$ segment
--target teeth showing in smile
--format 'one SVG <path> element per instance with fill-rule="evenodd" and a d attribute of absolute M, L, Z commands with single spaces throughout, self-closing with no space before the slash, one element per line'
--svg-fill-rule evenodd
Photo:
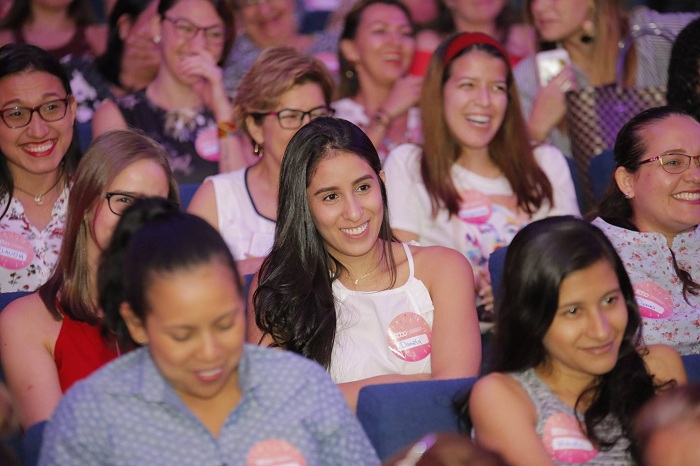
<path fill-rule="evenodd" d="M 674 194 L 672 197 L 676 199 L 683 200 L 692 201 L 696 201 L 700 200 L 700 192 L 681 192 L 683 193 Z"/>
<path fill-rule="evenodd" d="M 221 368 L 215 368 L 217 369 L 213 369 L 205 371 L 199 371 L 198 374 L 203 377 L 207 378 L 209 377 L 213 377 L 217 375 L 221 372 Z"/>
<path fill-rule="evenodd" d="M 40 153 L 45 152 L 49 150 L 53 147 L 54 143 L 53 141 L 51 141 L 41 144 L 28 144 L 24 146 L 25 150 L 29 151 L 30 152 Z"/>
<path fill-rule="evenodd" d="M 368 226 L 368 222 L 365 222 L 364 224 L 358 227 L 349 229 L 341 229 L 341 231 L 350 235 L 356 236 L 361 234 L 365 231 Z"/>
<path fill-rule="evenodd" d="M 467 117 L 467 120 L 473 123 L 480 125 L 485 125 L 489 123 L 491 119 L 490 117 L 486 116 L 471 116 Z"/>

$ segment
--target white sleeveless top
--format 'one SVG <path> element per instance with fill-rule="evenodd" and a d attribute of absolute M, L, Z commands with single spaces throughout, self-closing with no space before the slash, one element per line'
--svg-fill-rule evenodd
<path fill-rule="evenodd" d="M 250 258 L 261 257 L 268 255 L 272 247 L 274 239 L 275 221 L 264 216 L 258 212 L 250 196 L 247 185 L 248 168 L 212 176 L 205 179 L 212 182 L 216 196 L 219 230 L 230 249 L 236 261 Z"/>
<path fill-rule="evenodd" d="M 334 382 L 341 383 L 359 380 L 379 375 L 431 373 L 431 333 L 433 321 L 434 307 L 428 290 L 422 282 L 414 276 L 414 264 L 409 245 L 403 244 L 407 257 L 410 272 L 407 282 L 399 287 L 382 291 L 353 291 L 348 289 L 338 280 L 333 281 L 332 288 L 336 304 L 337 326 L 329 373 Z"/>

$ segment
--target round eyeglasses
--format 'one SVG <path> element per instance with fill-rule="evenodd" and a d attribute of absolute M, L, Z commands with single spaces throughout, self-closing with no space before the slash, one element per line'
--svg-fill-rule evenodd
<path fill-rule="evenodd" d="M 35 111 L 46 122 L 54 122 L 63 119 L 66 115 L 69 102 L 71 102 L 72 96 L 69 95 L 65 98 L 52 101 L 33 107 L 13 107 L 0 110 L 0 117 L 7 127 L 14 129 L 21 128 L 29 125 Z"/>
<path fill-rule="evenodd" d="M 295 130 L 303 126 L 305 117 L 308 115 L 310 120 L 325 116 L 333 116 L 335 112 L 333 108 L 325 106 L 316 107 L 308 111 L 304 111 L 295 109 L 283 109 L 277 112 L 259 113 L 252 114 L 259 118 L 270 115 L 276 116 L 280 127 L 284 129 Z"/>
<path fill-rule="evenodd" d="M 658 160 L 665 171 L 670 174 L 679 174 L 685 172 L 690 166 L 691 159 L 695 159 L 695 163 L 700 167 L 700 155 L 692 156 L 680 153 L 670 152 L 651 158 L 639 162 L 639 165 L 653 162 Z"/>
<path fill-rule="evenodd" d="M 104 195 L 107 200 L 110 211 L 116 215 L 122 216 L 126 210 L 134 204 L 139 197 L 130 194 L 118 192 L 108 192 Z"/>
<path fill-rule="evenodd" d="M 172 18 L 164 16 L 164 20 L 171 22 L 174 26 L 175 32 L 180 39 L 188 41 L 193 40 L 200 30 L 203 31 L 204 37 L 207 43 L 214 45 L 218 45 L 224 42 L 226 34 L 226 30 L 225 26 L 219 25 L 214 25 L 206 27 L 199 27 L 189 20 L 182 18 Z"/>

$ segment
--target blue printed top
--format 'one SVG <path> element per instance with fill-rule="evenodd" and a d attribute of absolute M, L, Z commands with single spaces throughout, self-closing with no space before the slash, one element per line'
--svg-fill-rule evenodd
<path fill-rule="evenodd" d="M 289 352 L 246 345 L 239 369 L 239 381 L 242 397 L 223 425 L 219 438 L 215 438 L 185 405 L 155 366 L 147 347 L 135 351 L 116 360 L 73 387 L 62 399 L 46 429 L 39 465 L 111 465 L 170 464 L 203 466 L 238 465 L 380 465 L 379 460 L 355 416 L 325 371 L 315 363 Z"/>

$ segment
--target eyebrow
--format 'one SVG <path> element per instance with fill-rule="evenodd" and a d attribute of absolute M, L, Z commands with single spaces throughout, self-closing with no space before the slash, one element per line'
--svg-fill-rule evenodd
<path fill-rule="evenodd" d="M 558 305 L 557 310 L 560 310 L 574 306 L 580 305 L 584 301 L 570 301 L 572 302 L 565 303 L 561 305 Z M 601 295 L 601 298 L 609 295 L 615 293 L 622 293 L 621 289 L 622 288 L 618 287 L 617 288 L 611 289 Z"/>
<path fill-rule="evenodd" d="M 335 186 L 331 186 L 329 187 L 323 187 L 314 192 L 314 196 L 325 192 L 335 191 L 339 189 L 339 188 Z M 363 181 L 364 181 L 375 178 L 371 175 L 369 174 L 361 177 L 353 181 L 352 184 L 355 185 Z"/>
<path fill-rule="evenodd" d="M 2 106 L 3 108 L 8 106 L 10 105 L 15 106 L 19 106 L 16 104 L 22 104 L 23 102 L 19 99 L 13 99 L 3 103 Z M 53 92 L 50 92 L 46 93 L 41 96 L 41 100 L 47 99 L 48 98 L 57 97 L 61 100 L 60 94 Z M 38 104 L 41 105 L 43 104 Z"/>
<path fill-rule="evenodd" d="M 239 319 L 239 311 L 238 306 L 234 308 L 225 314 L 221 316 L 212 322 L 213 325 L 216 325 L 220 323 L 224 320 L 232 317 L 234 322 L 237 322 Z M 179 324 L 173 324 L 175 325 L 165 326 L 163 327 L 167 330 L 191 330 L 197 328 L 197 325 Z"/>

